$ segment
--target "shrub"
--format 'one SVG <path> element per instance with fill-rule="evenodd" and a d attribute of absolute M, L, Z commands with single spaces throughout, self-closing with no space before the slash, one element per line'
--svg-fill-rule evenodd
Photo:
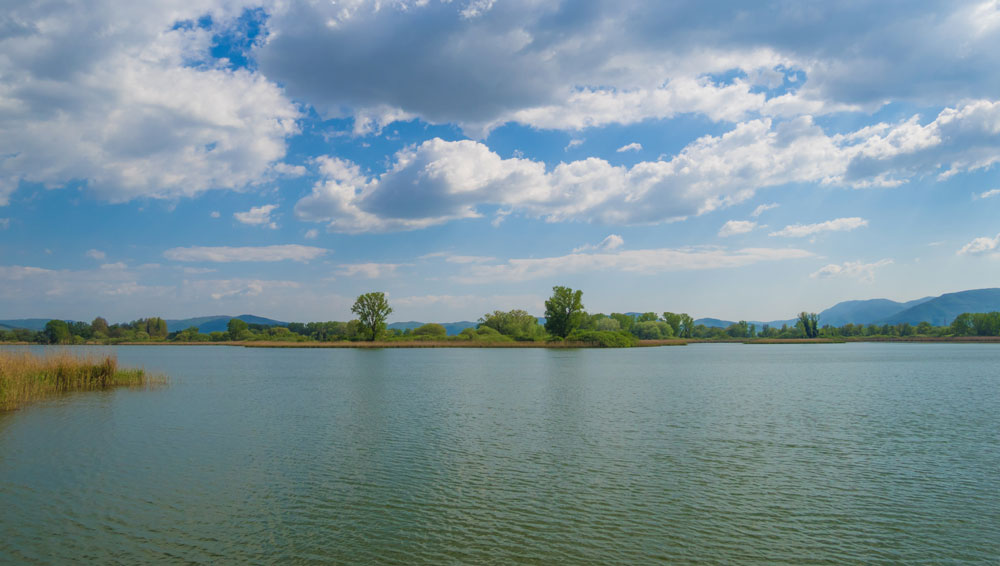
<path fill-rule="evenodd" d="M 623 332 L 588 330 L 583 331 L 577 331 L 569 335 L 565 340 L 570 341 L 582 342 L 597 345 L 601 347 L 615 348 L 634 347 L 637 343 L 637 339 L 630 334 Z"/>

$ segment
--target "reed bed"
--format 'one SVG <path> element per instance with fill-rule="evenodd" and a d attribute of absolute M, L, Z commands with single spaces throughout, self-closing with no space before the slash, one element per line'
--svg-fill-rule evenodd
<path fill-rule="evenodd" d="M 78 356 L 65 351 L 36 355 L 29 352 L 0 351 L 0 411 L 14 410 L 34 401 L 64 393 L 76 391 L 102 390 L 114 387 L 143 387 L 166 381 L 163 377 L 150 378 L 143 369 L 119 368 L 116 357 L 112 355 L 96 355 Z"/>

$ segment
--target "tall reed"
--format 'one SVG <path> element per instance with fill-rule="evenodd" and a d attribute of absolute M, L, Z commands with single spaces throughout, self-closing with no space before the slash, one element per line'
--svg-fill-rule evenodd
<path fill-rule="evenodd" d="M 28 403 L 57 394 L 73 391 L 100 390 L 118 386 L 143 386 L 151 384 L 151 380 L 142 369 L 119 369 L 116 357 L 112 355 L 94 356 L 76 356 L 65 350 L 39 355 L 24 351 L 0 351 L 0 411 L 7 411 L 19 408 Z"/>

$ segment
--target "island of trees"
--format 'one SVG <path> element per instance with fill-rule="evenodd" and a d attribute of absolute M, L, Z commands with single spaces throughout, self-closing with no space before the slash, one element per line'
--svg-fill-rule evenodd
<path fill-rule="evenodd" d="M 818 314 L 802 312 L 794 323 L 776 327 L 739 321 L 723 329 L 696 324 L 689 314 L 668 312 L 622 313 L 588 313 L 584 308 L 581 291 L 557 285 L 545 304 L 544 323 L 524 310 L 496 311 L 482 315 L 475 328 L 467 328 L 455 336 L 448 336 L 443 324 L 430 323 L 408 330 L 387 329 L 386 320 L 392 309 L 383 292 L 366 293 L 358 297 L 351 310 L 358 317 L 349 321 L 290 323 L 285 326 L 250 324 L 238 318 L 229 319 L 227 330 L 203 333 L 195 327 L 169 332 L 165 321 L 159 317 L 143 318 L 125 323 L 110 324 L 101 316 L 89 322 L 50 320 L 40 332 L 24 329 L 0 330 L 0 341 L 47 344 L 190 343 L 285 343 L 376 342 L 387 345 L 428 342 L 444 345 L 564 345 L 618 347 L 642 345 L 683 344 L 692 341 L 742 341 L 746 342 L 955 339 L 1000 336 L 1000 312 L 960 314 L 949 326 L 934 326 L 927 322 L 916 324 L 821 325 Z"/>

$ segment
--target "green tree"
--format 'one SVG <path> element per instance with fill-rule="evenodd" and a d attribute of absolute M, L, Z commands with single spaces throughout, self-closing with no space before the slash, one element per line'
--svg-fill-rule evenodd
<path fill-rule="evenodd" d="M 109 327 L 107 321 L 102 317 L 98 316 L 93 320 L 91 324 L 92 331 L 95 335 L 99 333 L 105 336 L 107 336 L 109 332 Z"/>
<path fill-rule="evenodd" d="M 546 319 L 545 328 L 550 334 L 563 338 L 569 335 L 572 331 L 580 326 L 584 316 L 582 300 L 582 291 L 560 286 L 553 286 L 553 296 L 545 302 L 546 309 L 545 313 Z"/>
<path fill-rule="evenodd" d="M 818 323 L 819 317 L 816 313 L 811 313 L 801 312 L 798 316 L 797 326 L 799 324 L 806 338 L 814 338 L 818 337 L 819 333 Z"/>
<path fill-rule="evenodd" d="M 510 311 L 496 311 L 484 315 L 479 320 L 479 327 L 490 327 L 502 334 L 522 340 L 529 340 L 540 336 L 541 328 L 536 317 L 521 309 L 515 309 Z"/>
<path fill-rule="evenodd" d="M 227 324 L 227 331 L 230 340 L 236 341 L 245 340 L 250 337 L 249 325 L 243 320 L 236 318 L 231 318 Z"/>
<path fill-rule="evenodd" d="M 375 341 L 380 333 L 384 331 L 386 319 L 393 310 L 389 305 L 383 292 L 370 292 L 359 296 L 350 310 L 356 314 L 363 331 L 369 337 L 370 341 Z"/>
<path fill-rule="evenodd" d="M 49 344 L 61 344 L 69 342 L 71 339 L 71 335 L 69 326 L 64 320 L 51 320 L 46 323 L 43 333 L 46 339 Z"/>

